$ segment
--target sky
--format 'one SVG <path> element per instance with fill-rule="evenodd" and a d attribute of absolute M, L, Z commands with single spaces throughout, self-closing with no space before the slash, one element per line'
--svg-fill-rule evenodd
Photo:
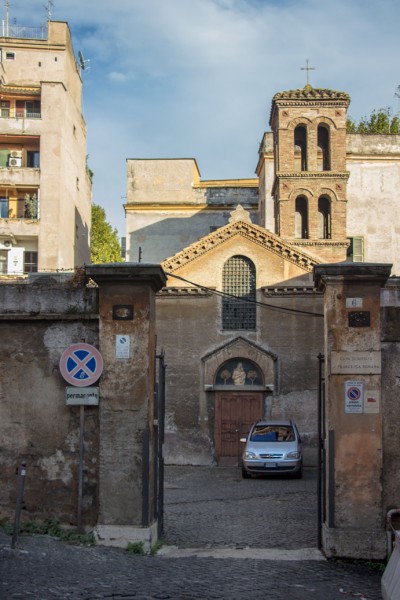
<path fill-rule="evenodd" d="M 400 85 L 399 57 L 400 53 L 400 1 L 394 0 L 205 0 L 51 0 L 11 0 L 9 11 L 10 23 L 26 26 L 39 26 L 47 17 L 46 7 L 50 9 L 52 20 L 69 22 L 75 54 L 82 53 L 86 67 L 83 73 L 83 113 L 87 125 L 88 161 L 93 173 L 93 202 L 105 208 L 107 221 L 118 230 L 119 236 L 125 236 L 126 158 L 196 158 L 202 179 L 254 178 L 258 157 L 258 148 L 264 132 L 269 130 L 269 116 L 272 96 L 279 91 L 302 88 L 307 82 L 306 59 L 315 70 L 308 72 L 312 87 L 338 90 L 350 93 L 351 103 L 348 114 L 357 120 L 377 109 L 390 107 L 393 115 L 400 110 L 400 99 L 395 95 Z M 5 20 L 5 0 L 0 1 L 1 18 Z"/>

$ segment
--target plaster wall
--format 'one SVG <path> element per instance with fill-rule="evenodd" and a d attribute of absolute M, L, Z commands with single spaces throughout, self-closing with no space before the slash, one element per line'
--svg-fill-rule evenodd
<path fill-rule="evenodd" d="M 347 161 L 350 174 L 347 190 L 347 237 L 361 236 L 364 238 L 364 262 L 387 262 L 393 264 L 392 275 L 400 275 L 400 227 L 395 216 L 397 214 L 400 197 L 400 154 L 398 160 L 389 160 L 387 156 L 380 160 L 375 158 L 371 159 L 359 157 L 353 157 Z"/>
<path fill-rule="evenodd" d="M 239 203 L 252 212 L 253 223 L 258 221 L 258 188 L 256 183 L 250 183 L 221 181 L 201 182 L 195 159 L 156 159 L 152 160 L 136 159 L 127 159 L 127 185 L 126 224 L 127 254 L 129 262 L 138 260 L 140 248 L 142 260 L 149 262 L 161 261 L 173 255 L 201 237 L 207 235 L 213 229 L 227 224 L 231 212 Z"/>
<path fill-rule="evenodd" d="M 127 238 L 127 250 L 130 261 L 137 261 L 140 247 L 142 261 L 148 262 L 161 261 L 171 256 L 202 237 L 209 234 L 212 229 L 227 225 L 231 213 L 231 209 L 210 210 L 206 205 L 197 209 L 188 208 L 184 209 L 179 208 L 167 210 L 152 211 L 140 210 L 129 210 L 126 214 Z M 251 211 L 253 223 L 257 221 L 257 214 L 255 209 Z M 240 200 L 246 204 L 246 198 L 244 193 Z"/>
<path fill-rule="evenodd" d="M 77 524 L 77 513 L 79 448 L 79 407 L 66 407 L 64 397 L 66 384 L 58 370 L 61 353 L 71 344 L 85 340 L 89 344 L 98 345 L 98 323 L 92 311 L 97 308 L 96 289 L 77 289 L 68 283 L 51 286 L 48 279 L 40 284 L 0 284 L 0 419 L 3 425 L 0 478 L 0 514 L 10 516 L 15 508 L 16 494 L 16 469 L 25 460 L 27 467 L 25 486 L 23 518 L 43 518 L 56 516 L 64 523 Z M 86 524 L 96 523 L 98 508 L 98 456 L 99 424 L 97 407 L 87 407 L 85 418 L 85 481 L 83 491 L 83 519 Z"/>

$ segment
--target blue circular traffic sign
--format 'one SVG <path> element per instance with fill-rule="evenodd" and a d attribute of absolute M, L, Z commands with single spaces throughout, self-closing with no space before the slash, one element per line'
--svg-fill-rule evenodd
<path fill-rule="evenodd" d="M 361 390 L 357 387 L 350 387 L 347 392 L 348 397 L 349 399 L 354 401 L 359 399 L 361 396 Z"/>
<path fill-rule="evenodd" d="M 98 380 L 102 373 L 103 369 L 103 360 L 101 354 L 95 347 L 85 343 L 78 343 L 70 346 L 64 351 L 60 359 L 60 371 L 64 379 L 70 384 L 79 387 L 89 386 Z"/>

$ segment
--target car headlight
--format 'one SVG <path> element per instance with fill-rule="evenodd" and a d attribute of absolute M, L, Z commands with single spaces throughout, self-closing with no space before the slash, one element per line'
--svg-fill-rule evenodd
<path fill-rule="evenodd" d="M 287 453 L 286 458 L 293 459 L 299 459 L 300 457 L 301 456 L 299 451 L 294 451 Z"/>
<path fill-rule="evenodd" d="M 246 451 L 245 451 L 244 455 L 244 459 L 252 459 L 256 458 L 256 454 L 254 452 Z"/>

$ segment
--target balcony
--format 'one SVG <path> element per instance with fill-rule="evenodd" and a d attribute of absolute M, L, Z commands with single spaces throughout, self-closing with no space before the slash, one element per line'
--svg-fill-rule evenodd
<path fill-rule="evenodd" d="M 0 194 L 3 195 L 1 190 L 9 188 L 17 188 L 22 186 L 33 187 L 39 187 L 40 183 L 40 168 L 33 168 L 17 166 L 4 167 L 0 164 Z"/>
<path fill-rule="evenodd" d="M 2 29 L 1 33 L 2 37 L 16 38 L 29 39 L 36 39 L 43 40 L 48 39 L 48 30 L 47 25 L 43 25 L 39 27 L 31 27 L 21 26 L 14 24 L 9 24 L 3 20 L 2 25 Z"/>
<path fill-rule="evenodd" d="M 0 219 L 23 220 L 38 220 L 39 216 L 39 201 L 37 193 L 27 193 L 22 197 L 0 197 Z"/>
<path fill-rule="evenodd" d="M 0 106 L 0 118 L 7 118 L 26 119 L 41 119 L 41 111 L 40 107 L 38 108 L 14 107 L 6 107 Z M 1 102 L 2 106 L 5 103 Z"/>

